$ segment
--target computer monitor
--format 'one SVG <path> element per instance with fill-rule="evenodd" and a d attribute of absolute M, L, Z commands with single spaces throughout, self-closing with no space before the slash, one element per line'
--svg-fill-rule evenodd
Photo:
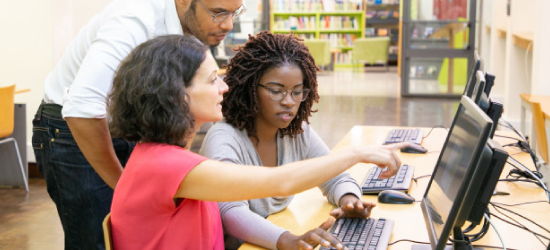
<path fill-rule="evenodd" d="M 481 70 L 477 70 L 479 71 L 476 71 L 475 76 L 473 80 L 473 85 L 474 83 L 472 94 L 470 95 L 465 95 L 469 97 L 479 106 L 480 101 L 482 100 L 482 96 L 484 93 L 484 91 L 486 83 L 484 74 Z"/>
<path fill-rule="evenodd" d="M 471 85 L 473 90 L 471 95 L 467 96 L 471 98 L 489 117 L 493 121 L 493 125 L 491 129 L 489 138 L 493 138 L 499 120 L 502 114 L 503 110 L 503 105 L 499 103 L 492 100 L 489 96 L 491 89 L 494 84 L 495 76 L 489 73 L 482 74 L 484 73 L 480 70 L 478 70 L 474 76 L 473 82 L 476 83 Z"/>
<path fill-rule="evenodd" d="M 474 90 L 475 84 L 474 86 L 475 82 L 476 72 L 482 68 L 482 63 L 483 63 L 481 59 L 477 53 L 475 53 L 474 56 L 474 61 L 469 71 L 469 75 L 467 83 L 464 90 L 463 95 L 465 95 L 471 97 Z"/>
<path fill-rule="evenodd" d="M 486 204 L 478 206 L 479 201 L 488 202 L 487 193 L 492 193 L 505 163 L 501 156 L 503 152 L 491 142 L 487 144 L 492 121 L 469 97 L 463 96 L 429 183 L 421 203 L 422 209 L 429 235 L 431 246 L 421 245 L 414 245 L 412 249 L 433 249 L 440 250 L 445 249 L 447 241 L 452 234 L 453 249 L 471 249 L 471 245 L 462 232 L 462 227 L 467 220 L 478 223 L 479 211 L 485 212 Z"/>

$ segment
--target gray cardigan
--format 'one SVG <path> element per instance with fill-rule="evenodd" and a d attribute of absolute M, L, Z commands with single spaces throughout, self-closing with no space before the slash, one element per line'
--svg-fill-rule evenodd
<path fill-rule="evenodd" d="M 238 238 L 236 239 L 226 235 L 226 249 L 236 249 L 244 241 L 271 249 L 276 249 L 276 243 L 281 234 L 288 231 L 273 224 L 265 219 L 268 215 L 279 212 L 288 206 L 293 196 L 287 197 L 278 197 L 230 202 L 219 202 L 219 208 L 225 233 Z M 263 166 L 262 162 L 245 130 L 239 130 L 227 124 L 225 120 L 217 123 L 209 129 L 199 153 L 210 159 L 243 165 L 250 165 Z M 305 121 L 302 126 L 305 132 L 292 138 L 288 136 L 283 137 L 277 136 L 277 143 L 278 165 L 327 155 L 331 152 L 312 128 Z M 319 186 L 330 203 L 337 206 L 340 199 L 343 195 L 351 193 L 361 198 L 361 191 L 359 186 L 353 178 L 347 173 L 343 173 Z"/>

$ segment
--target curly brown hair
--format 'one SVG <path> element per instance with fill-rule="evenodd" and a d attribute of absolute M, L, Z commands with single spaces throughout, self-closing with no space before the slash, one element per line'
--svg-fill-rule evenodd
<path fill-rule="evenodd" d="M 314 102 L 318 102 L 317 81 L 316 74 L 319 69 L 316 65 L 308 49 L 300 39 L 291 34 L 273 34 L 267 31 L 263 31 L 254 36 L 249 35 L 248 41 L 242 46 L 237 49 L 237 53 L 231 60 L 227 69 L 227 75 L 224 80 L 230 88 L 224 95 L 224 99 L 222 103 L 222 111 L 227 123 L 241 130 L 245 128 L 249 136 L 258 139 L 256 127 L 256 117 L 259 112 L 259 105 L 257 92 L 260 79 L 268 69 L 280 67 L 286 65 L 298 66 L 302 70 L 304 88 L 311 90 L 306 100 L 301 103 L 296 116 L 288 127 L 281 129 L 281 136 L 288 135 L 292 137 L 303 132 L 301 125 L 303 121 L 308 123 L 312 112 L 317 112 L 311 109 Z"/>
<path fill-rule="evenodd" d="M 121 62 L 114 78 L 112 90 L 108 97 L 108 110 L 111 117 L 110 130 L 113 137 L 118 137 L 133 141 L 164 143 L 183 147 L 187 146 L 187 139 L 194 131 L 195 121 L 189 110 L 188 98 L 185 88 L 192 86 L 192 79 L 206 57 L 206 52 L 208 48 L 194 37 L 177 35 L 170 35 L 156 37 L 138 46 Z"/>

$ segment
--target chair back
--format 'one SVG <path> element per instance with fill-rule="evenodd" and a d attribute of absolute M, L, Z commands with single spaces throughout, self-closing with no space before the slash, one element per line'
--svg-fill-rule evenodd
<path fill-rule="evenodd" d="M 331 63 L 331 59 L 330 42 L 327 40 L 321 40 L 314 39 L 310 40 L 304 40 L 304 43 L 308 48 L 317 66 L 325 65 L 329 65 Z"/>
<path fill-rule="evenodd" d="M 369 37 L 367 38 L 357 38 L 353 43 L 352 60 L 357 61 L 365 61 L 372 65 L 373 64 L 379 62 L 385 64 L 387 64 L 389 57 L 389 51 L 390 37 Z"/>
<path fill-rule="evenodd" d="M 114 249 L 112 236 L 111 223 L 111 216 L 109 212 L 105 218 L 102 224 L 104 234 L 105 248 L 107 250 L 112 250 Z"/>
<path fill-rule="evenodd" d="M 537 143 L 537 150 L 540 155 L 543 159 L 545 163 L 549 163 L 548 147 L 546 131 L 544 121 L 544 115 L 541 108 L 541 104 L 537 102 L 530 102 L 533 121 L 535 130 L 535 134 Z"/>
<path fill-rule="evenodd" d="M 8 137 L 13 134 L 14 124 L 14 105 L 15 85 L 4 87 L 0 87 L 0 138 Z"/>

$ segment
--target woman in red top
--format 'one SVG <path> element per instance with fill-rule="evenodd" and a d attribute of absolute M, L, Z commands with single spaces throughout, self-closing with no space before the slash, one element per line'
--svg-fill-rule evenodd
<path fill-rule="evenodd" d="M 317 186 L 357 163 L 373 163 L 383 168 L 388 167 L 385 177 L 393 176 L 401 163 L 394 151 L 409 144 L 396 144 L 389 146 L 352 148 L 326 156 L 288 164 L 275 168 L 236 165 L 209 160 L 188 150 L 190 143 L 199 127 L 206 122 L 222 120 L 221 103 L 228 87 L 217 75 L 216 63 L 206 47 L 193 37 L 170 35 L 152 39 L 135 48 L 120 65 L 115 77 L 108 105 L 111 116 L 111 135 L 139 142 L 131 155 L 115 190 L 111 211 L 112 235 L 116 249 L 224 249 L 221 223 L 216 202 L 243 200 L 276 196 L 287 196 Z M 344 249 L 343 245 L 323 229 L 327 230 L 335 219 L 329 218 L 321 227 L 311 230 L 309 239 L 299 242 L 298 249 L 312 249 L 319 244 Z"/>

